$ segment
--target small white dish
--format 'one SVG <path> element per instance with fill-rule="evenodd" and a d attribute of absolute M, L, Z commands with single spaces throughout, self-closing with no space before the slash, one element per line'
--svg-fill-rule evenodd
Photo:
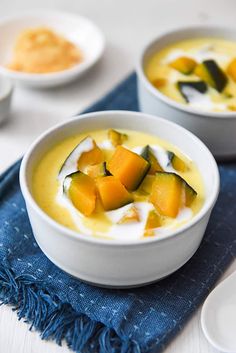
<path fill-rule="evenodd" d="M 9 115 L 11 102 L 13 90 L 13 86 L 10 81 L 9 79 L 0 76 L 0 123 L 4 121 L 8 116 Z"/>
<path fill-rule="evenodd" d="M 49 259 L 59 267 L 78 278 L 98 285 L 118 287 L 137 286 L 147 284 L 167 276 L 175 271 L 190 259 L 199 246 L 203 236 L 213 207 L 218 196 L 219 188 L 219 174 L 217 165 L 211 153 L 201 141 L 191 133 L 179 126 L 161 118 L 136 112 L 122 111 L 107 111 L 87 114 L 79 116 L 56 126 L 47 131 L 35 141 L 26 154 L 21 165 L 20 176 L 20 183 L 22 192 L 25 199 L 30 220 L 36 240 Z M 90 132 L 92 130 L 107 129 L 112 127 L 118 129 L 129 129 L 155 135 L 173 144 L 195 162 L 202 176 L 205 190 L 205 199 L 201 209 L 189 222 L 179 228 L 173 230 L 171 234 L 135 240 L 109 239 L 90 236 L 72 230 L 60 224 L 52 219 L 38 206 L 32 194 L 32 176 L 35 168 L 45 153 L 62 140 L 77 133 Z"/>
<path fill-rule="evenodd" d="M 203 331 L 208 341 L 218 350 L 225 353 L 236 353 L 236 272 L 235 272 L 218 285 L 210 294 L 207 298 L 203 306 L 201 316 L 201 323 Z"/>
<path fill-rule="evenodd" d="M 212 37 L 226 39 L 236 41 L 236 28 L 232 28 L 215 26 L 198 26 L 194 27 L 186 27 L 175 29 L 158 36 L 144 47 L 139 57 L 136 70 L 138 77 L 138 98 L 141 111 L 163 117 L 184 127 L 198 136 L 209 148 L 215 157 L 219 159 L 228 159 L 236 157 L 236 141 L 235 137 L 236 125 L 236 112 L 221 112 L 203 111 L 175 101 L 166 96 L 153 86 L 149 81 L 145 73 L 145 66 L 150 57 L 155 53 L 169 45 L 182 40 L 197 38 L 208 38 Z"/>
<path fill-rule="evenodd" d="M 105 40 L 101 31 L 88 19 L 78 15 L 64 12 L 41 10 L 35 11 L 23 12 L 17 15 L 5 18 L 0 21 L 0 30 L 1 36 L 5 39 L 0 42 L 0 73 L 14 80 L 14 83 L 38 88 L 62 85 L 74 80 L 84 73 L 96 63 L 102 55 L 105 47 Z M 69 69 L 57 72 L 44 74 L 36 74 L 19 72 L 8 69 L 6 66 L 11 60 L 14 45 L 17 37 L 23 30 L 42 26 L 47 27 L 66 38 L 81 49 L 83 56 L 83 61 Z"/>

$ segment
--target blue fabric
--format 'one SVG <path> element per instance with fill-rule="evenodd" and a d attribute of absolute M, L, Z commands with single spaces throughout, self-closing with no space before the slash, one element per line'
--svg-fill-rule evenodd
<path fill-rule="evenodd" d="M 236 207 L 236 163 L 220 164 L 221 184 L 221 190 L 219 199 L 211 217 L 205 236 L 198 250 L 188 263 L 175 273 L 160 282 L 139 289 L 119 290 L 103 289 L 94 287 L 73 278 L 59 269 L 49 261 L 39 248 L 32 233 L 18 181 L 19 161 L 0 177 L 0 260 L 1 264 L 0 273 L 0 290 L 2 302 L 11 304 L 17 309 L 19 317 L 25 318 L 37 329 L 41 332 L 42 338 L 54 338 L 59 344 L 64 337 L 69 345 L 76 352 L 124 352 L 159 352 L 178 331 L 182 329 L 187 320 L 207 295 L 215 282 L 230 263 L 236 255 L 236 231 L 235 227 Z M 138 110 L 136 91 L 136 78 L 134 73 L 109 94 L 86 111 L 113 109 Z"/>

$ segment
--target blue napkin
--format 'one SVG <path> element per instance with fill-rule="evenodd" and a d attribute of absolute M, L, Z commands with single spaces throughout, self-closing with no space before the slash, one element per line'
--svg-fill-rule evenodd
<path fill-rule="evenodd" d="M 209 292 L 213 285 L 236 255 L 236 232 L 235 227 L 236 207 L 235 203 L 236 193 L 236 163 L 220 165 L 221 181 L 221 192 L 202 243 L 199 249 L 189 262 L 175 273 L 160 282 L 138 289 L 116 290 L 96 288 L 73 278 L 59 269 L 49 261 L 39 248 L 32 233 L 18 181 L 20 162 L 17 162 L 0 177 L 0 294 L 2 303 L 12 305 L 17 311 L 19 318 L 24 318 L 31 326 L 39 331 L 43 339 L 54 339 L 59 345 L 63 338 L 75 352 L 118 353 L 159 352 L 183 326 Z M 92 106 L 88 111 L 111 109 L 122 109 L 137 110 L 136 78 L 133 74 L 99 102 Z"/>

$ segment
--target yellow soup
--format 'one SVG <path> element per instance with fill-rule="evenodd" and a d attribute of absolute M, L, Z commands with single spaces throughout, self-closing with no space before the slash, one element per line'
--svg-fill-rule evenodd
<path fill-rule="evenodd" d="M 124 239 L 140 239 L 144 237 L 165 234 L 189 221 L 201 208 L 204 198 L 204 190 L 202 178 L 195 164 L 185 155 L 174 146 L 154 136 L 134 131 L 127 130 L 115 131 L 99 130 L 84 134 L 76 135 L 66 139 L 49 150 L 37 165 L 33 174 L 33 195 L 39 206 L 52 218 L 61 224 L 71 229 L 81 232 L 87 236 L 94 236 Z M 142 157 L 146 145 L 152 153 L 152 160 Z M 84 152 L 77 158 L 75 148 L 79 148 L 84 145 Z M 101 174 L 105 160 L 107 168 L 105 175 Z M 186 184 L 190 191 L 190 200 L 185 192 Z M 94 200 L 93 195 L 95 189 L 96 207 L 92 209 Z M 180 191 L 180 201 L 175 199 Z M 179 206 L 175 215 L 176 201 Z M 88 145 L 93 140 L 92 149 Z M 96 164 L 91 160 L 96 157 Z M 194 197 L 192 200 L 192 192 L 194 190 Z M 67 176 L 72 172 L 73 177 Z M 160 167 L 162 171 L 155 171 Z M 121 163 L 116 163 L 119 158 Z M 78 167 L 82 172 L 78 173 Z M 138 183 L 136 177 L 136 172 L 138 176 Z"/>
<path fill-rule="evenodd" d="M 199 39 L 184 40 L 168 46 L 162 50 L 154 54 L 149 60 L 145 68 L 146 75 L 155 88 L 168 97 L 180 103 L 185 104 L 197 109 L 222 112 L 223 111 L 236 111 L 236 42 L 221 39 L 211 38 L 197 38 Z"/>

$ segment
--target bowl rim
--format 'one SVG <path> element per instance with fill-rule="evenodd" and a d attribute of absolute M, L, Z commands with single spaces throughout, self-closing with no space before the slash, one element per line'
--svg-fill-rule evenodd
<path fill-rule="evenodd" d="M 47 130 L 43 133 L 33 142 L 24 156 L 20 168 L 20 184 L 21 190 L 26 202 L 30 204 L 30 205 L 41 219 L 50 224 L 55 229 L 67 236 L 77 241 L 82 241 L 86 243 L 91 243 L 102 246 L 115 246 L 113 245 L 124 247 L 143 246 L 146 244 L 151 244 L 157 242 L 163 242 L 168 241 L 172 238 L 177 236 L 186 230 L 192 228 L 197 223 L 201 221 L 207 213 L 211 211 L 218 197 L 220 182 L 219 171 L 215 160 L 212 154 L 202 141 L 193 134 L 184 128 L 163 118 L 152 115 L 139 112 L 120 110 L 113 110 L 109 111 L 102 111 L 89 113 L 78 115 L 70 119 L 56 125 Z M 137 115 L 157 121 L 158 120 L 170 127 L 174 127 L 181 134 L 188 134 L 196 144 L 200 145 L 211 160 L 212 164 L 212 173 L 215 179 L 214 186 L 210 194 L 204 202 L 203 206 L 195 216 L 188 222 L 170 234 L 160 238 L 156 237 L 148 237 L 144 239 L 131 240 L 127 241 L 116 239 L 108 239 L 84 235 L 82 232 L 75 231 L 61 224 L 52 218 L 45 212 L 40 207 L 35 200 L 27 185 L 27 170 L 30 158 L 37 148 L 38 144 L 40 143 L 52 133 L 63 128 L 65 126 L 76 120 L 79 121 L 83 119 L 92 118 L 99 116 L 114 116 L 114 114 L 118 116 L 122 115 L 138 117 Z"/>
<path fill-rule="evenodd" d="M 93 59 L 89 60 L 83 61 L 67 69 L 59 71 L 48 73 L 34 73 L 20 72 L 9 69 L 0 64 L 0 71 L 1 75 L 14 79 L 25 81 L 31 81 L 35 83 L 39 82 L 42 83 L 48 81 L 52 79 L 61 79 L 71 77 L 84 72 L 91 67 L 100 59 L 104 52 L 105 48 L 106 40 L 104 35 L 100 28 L 91 20 L 87 17 L 79 14 L 67 11 L 38 8 L 33 10 L 24 10 L 14 14 L 2 17 L 0 20 L 0 26 L 8 23 L 12 21 L 18 20 L 24 18 L 29 18 L 32 16 L 67 16 L 77 18 L 77 20 L 81 20 L 87 23 L 95 30 L 97 34 L 100 38 L 100 47 Z"/>
<path fill-rule="evenodd" d="M 226 28 L 221 25 L 193 25 L 189 26 L 179 26 L 167 31 L 162 32 L 157 36 L 154 37 L 146 43 L 139 53 L 138 57 L 138 61 L 136 63 L 136 72 L 139 78 L 142 82 L 149 93 L 151 93 L 154 97 L 159 99 L 166 104 L 172 108 L 183 111 L 192 115 L 196 116 L 198 118 L 205 117 L 214 118 L 212 119 L 226 118 L 231 119 L 236 118 L 236 112 L 224 111 L 226 112 L 218 112 L 201 110 L 196 108 L 193 108 L 178 102 L 166 96 L 153 86 L 145 74 L 143 64 L 143 60 L 148 50 L 154 46 L 165 37 L 175 35 L 182 33 L 186 33 L 186 39 L 191 39 L 191 37 L 187 37 L 188 31 L 198 31 L 203 30 L 220 31 L 224 32 L 227 30 L 235 33 L 235 39 L 236 37 L 236 27 L 228 27 Z M 174 43 L 178 42 L 178 40 L 172 42 Z"/>
<path fill-rule="evenodd" d="M 5 93 L 1 94 L 0 92 L 0 104 L 4 102 L 9 99 L 10 99 L 11 96 L 13 92 L 14 88 L 14 87 L 11 81 L 7 77 L 0 75 L 0 83 L 3 82 L 4 86 L 6 83 L 7 87 L 5 91 Z"/>

